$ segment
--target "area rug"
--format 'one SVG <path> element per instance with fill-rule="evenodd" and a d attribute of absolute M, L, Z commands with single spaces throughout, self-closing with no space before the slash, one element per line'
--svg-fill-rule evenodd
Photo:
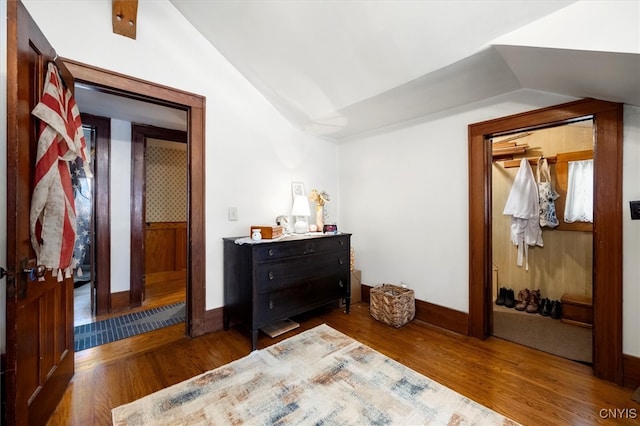
<path fill-rule="evenodd" d="M 185 302 L 180 302 L 173 304 L 167 305 L 143 311 L 124 315 L 74 327 L 74 347 L 76 352 L 154 330 L 165 327 L 185 321 Z"/>
<path fill-rule="evenodd" d="M 326 325 L 321 325 L 261 350 L 255 351 L 243 358 L 112 410 L 113 425 L 202 425 L 206 424 L 255 425 L 413 425 L 423 424 L 446 425 L 518 425 L 515 422 L 449 389 L 358 342 Z"/>

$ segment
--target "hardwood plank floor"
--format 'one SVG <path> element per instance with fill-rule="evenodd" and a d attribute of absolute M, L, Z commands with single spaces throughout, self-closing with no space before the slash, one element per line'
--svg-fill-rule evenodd
<path fill-rule="evenodd" d="M 525 425 L 590 425 L 595 424 L 624 425 L 638 424 L 640 405 L 631 400 L 633 391 L 595 378 L 590 367 L 493 337 L 483 341 L 449 332 L 415 320 L 398 329 L 377 322 L 370 316 L 368 304 L 360 302 L 354 305 L 349 316 L 338 309 L 324 309 L 299 318 L 300 328 L 274 339 L 262 334 L 259 338 L 259 348 L 263 348 L 302 331 L 324 323 L 336 329 L 452 389 Z M 235 328 L 195 338 L 186 337 L 184 325 L 177 325 L 76 353 L 76 373 L 61 402 L 49 421 L 49 425 L 111 425 L 110 409 L 248 355 L 250 351 L 249 334 Z M 618 413 L 616 419 L 610 418 L 613 412 Z"/>
<path fill-rule="evenodd" d="M 148 274 L 146 279 L 145 296 L 141 306 L 122 310 L 115 310 L 108 314 L 96 316 L 92 314 L 91 310 L 90 289 L 90 283 L 87 283 L 74 289 L 74 326 L 85 324 L 135 312 L 146 310 L 179 302 L 186 300 L 186 278 L 185 273 L 181 276 L 174 274 L 169 276 L 164 273 L 156 273 L 154 274 Z"/>

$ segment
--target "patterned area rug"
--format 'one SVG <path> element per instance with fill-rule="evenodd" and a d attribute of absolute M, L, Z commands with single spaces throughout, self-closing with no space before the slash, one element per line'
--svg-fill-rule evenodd
<path fill-rule="evenodd" d="M 76 352 L 100 345 L 158 329 L 185 321 L 185 302 L 180 302 L 174 304 L 162 306 L 144 311 L 124 315 L 117 317 L 95 322 L 74 327 L 74 346 Z"/>
<path fill-rule="evenodd" d="M 388 425 L 415 425 L 420 424 L 453 425 L 518 425 L 511 420 L 447 388 L 325 325 L 321 325 L 226 365 L 112 410 L 113 425 L 202 425 L 206 424 L 295 425 L 361 425 L 365 424 Z"/>

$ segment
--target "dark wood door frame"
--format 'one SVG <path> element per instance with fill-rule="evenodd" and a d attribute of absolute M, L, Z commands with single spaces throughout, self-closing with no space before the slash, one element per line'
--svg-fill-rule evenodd
<path fill-rule="evenodd" d="M 96 283 L 95 296 L 96 302 L 95 315 L 103 315 L 109 313 L 111 309 L 110 278 L 111 265 L 110 260 L 110 192 L 110 162 L 109 157 L 111 136 L 110 135 L 110 119 L 89 114 L 80 114 L 83 124 L 91 126 L 96 132 L 94 164 L 93 166 L 94 180 L 93 218 L 95 222 L 92 227 L 94 232 L 92 248 L 94 252 L 95 265 L 92 265 L 92 279 Z"/>
<path fill-rule="evenodd" d="M 548 127 L 565 123 L 584 117 L 592 117 L 594 122 L 594 156 L 595 162 L 594 197 L 593 256 L 593 369 L 598 377 L 623 385 L 622 322 L 622 159 L 623 137 L 623 104 L 614 103 L 590 99 L 578 101 L 469 125 L 469 225 L 470 229 L 469 252 L 469 335 L 479 338 L 487 338 L 492 332 L 492 305 L 493 301 L 491 283 L 492 238 L 491 213 L 492 193 L 490 136 L 525 129 Z"/>
<path fill-rule="evenodd" d="M 187 111 L 187 132 L 188 136 L 187 149 L 188 174 L 187 223 L 187 268 L 186 309 L 186 333 L 193 337 L 206 333 L 205 322 L 205 271 L 206 267 L 205 246 L 205 148 L 204 144 L 205 132 L 205 98 L 201 96 L 88 65 L 67 59 L 62 59 L 77 82 L 84 82 L 109 92 L 149 102 L 181 109 Z"/>
<path fill-rule="evenodd" d="M 132 150 L 131 155 L 132 159 L 131 212 L 131 230 L 130 301 L 130 306 L 140 306 L 143 300 L 145 283 L 145 249 L 144 245 L 145 237 L 146 207 L 145 201 L 146 197 L 146 138 L 151 138 L 183 143 L 188 143 L 187 132 L 176 130 L 140 124 L 132 124 Z"/>

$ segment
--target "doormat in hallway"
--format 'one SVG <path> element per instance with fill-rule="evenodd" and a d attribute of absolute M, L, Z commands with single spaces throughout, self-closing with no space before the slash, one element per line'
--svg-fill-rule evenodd
<path fill-rule="evenodd" d="M 177 303 L 134 313 L 124 315 L 74 327 L 74 346 L 76 352 L 154 330 L 165 327 L 185 321 L 185 302 Z"/>

